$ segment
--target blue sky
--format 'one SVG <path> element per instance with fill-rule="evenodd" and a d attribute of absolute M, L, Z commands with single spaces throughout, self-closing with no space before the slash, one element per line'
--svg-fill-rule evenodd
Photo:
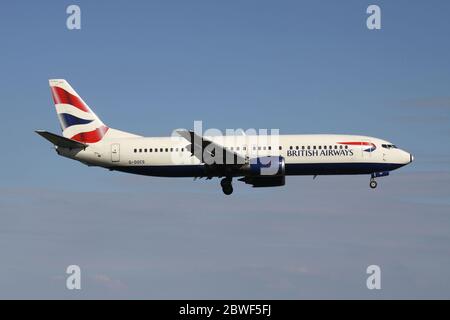
<path fill-rule="evenodd" d="M 450 151 L 445 146 L 450 135 L 450 59 L 448 1 L 355 1 L 57 1 L 3 3 L 0 13 L 0 83 L 3 142 L 0 177 L 0 297 L 34 298 L 350 298 L 450 298 L 450 196 Z M 285 188 L 254 190 L 237 183 L 233 197 L 223 197 L 217 181 L 176 180 L 131 176 L 85 166 L 56 156 L 50 145 L 32 132 L 37 128 L 60 132 L 48 86 L 48 78 L 66 78 L 108 126 L 150 136 L 170 135 L 174 128 L 193 126 L 193 120 L 202 120 L 208 128 L 279 128 L 282 133 L 351 133 L 382 137 L 415 154 L 415 163 L 379 180 L 378 190 L 368 190 L 368 177 L 290 177 Z M 65 290 L 65 269 L 70 263 L 82 266 L 83 288 L 79 293 Z M 370 291 L 365 288 L 366 266 L 377 263 L 382 269 L 382 291 Z M 370 32 L 366 27 L 366 7 L 374 2 L 382 9 L 382 30 Z M 82 30 L 70 31 L 66 28 L 66 6 L 78 3 L 82 12 Z"/>

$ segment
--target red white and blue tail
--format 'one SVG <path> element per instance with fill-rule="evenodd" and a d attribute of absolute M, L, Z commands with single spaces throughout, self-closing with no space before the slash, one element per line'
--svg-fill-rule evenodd
<path fill-rule="evenodd" d="M 53 99 L 55 104 L 57 114 L 60 122 L 64 137 L 87 144 L 94 143 L 101 141 L 109 129 L 97 116 L 74 90 L 66 80 L 60 79 L 51 79 L 49 82 Z"/>

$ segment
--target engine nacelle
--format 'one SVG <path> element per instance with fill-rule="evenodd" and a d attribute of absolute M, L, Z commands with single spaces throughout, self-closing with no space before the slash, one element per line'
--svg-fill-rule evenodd
<path fill-rule="evenodd" d="M 281 186 L 285 185 L 285 178 L 284 174 L 279 176 L 247 176 L 239 179 L 239 181 L 241 181 L 251 185 L 254 187 L 272 187 Z"/>
<path fill-rule="evenodd" d="M 246 184 L 250 184 L 254 187 L 270 187 L 281 186 L 285 185 L 285 161 L 283 157 L 279 156 L 267 156 L 265 157 L 261 157 L 255 158 L 250 160 L 250 163 L 243 167 L 242 172 L 244 177 L 238 180 L 245 182 Z"/>
<path fill-rule="evenodd" d="M 267 156 L 261 157 L 251 159 L 249 164 L 244 167 L 244 174 L 247 176 L 257 176 L 266 177 L 285 176 L 285 161 L 283 157 L 279 156 Z"/>

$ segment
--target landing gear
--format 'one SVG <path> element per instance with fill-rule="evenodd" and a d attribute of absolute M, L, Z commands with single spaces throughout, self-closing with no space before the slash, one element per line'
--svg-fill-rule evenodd
<path fill-rule="evenodd" d="M 224 194 L 227 195 L 231 195 L 233 192 L 232 182 L 232 178 L 227 177 L 227 178 L 222 179 L 220 183 Z"/>
<path fill-rule="evenodd" d="M 382 172 L 376 172 L 371 174 L 370 185 L 371 188 L 374 189 L 377 187 L 377 181 L 376 183 L 375 178 L 388 176 L 389 175 L 389 171 L 384 171 Z"/>

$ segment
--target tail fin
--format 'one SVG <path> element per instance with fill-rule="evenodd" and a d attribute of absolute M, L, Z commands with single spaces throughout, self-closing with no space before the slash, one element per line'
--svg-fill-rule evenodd
<path fill-rule="evenodd" d="M 49 82 L 58 117 L 60 122 L 64 137 L 83 143 L 95 143 L 101 141 L 106 133 L 109 129 L 96 115 L 75 91 L 66 80 L 60 79 L 51 79 Z"/>

